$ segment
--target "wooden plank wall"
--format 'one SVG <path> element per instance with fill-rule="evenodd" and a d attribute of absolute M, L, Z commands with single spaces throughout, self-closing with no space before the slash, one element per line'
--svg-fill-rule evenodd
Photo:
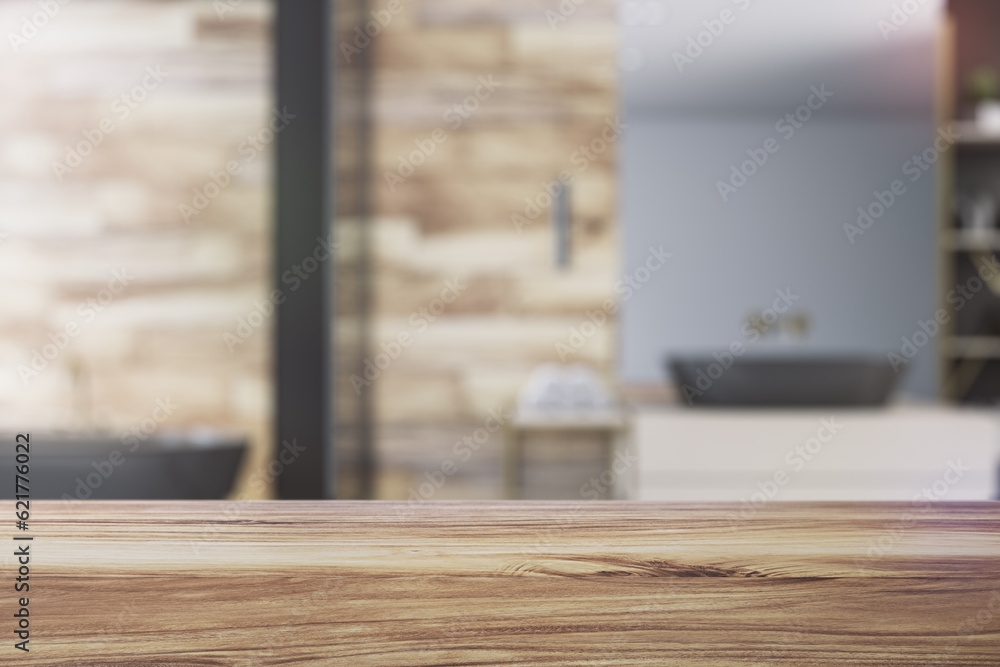
<path fill-rule="evenodd" d="M 240 490 L 257 497 L 267 492 L 270 428 L 269 326 L 266 322 L 231 347 L 223 338 L 254 312 L 270 291 L 271 153 L 266 143 L 252 153 L 240 153 L 246 139 L 265 128 L 271 113 L 270 3 L 260 0 L 214 3 L 195 0 L 58 2 L 59 10 L 24 44 L 9 41 L 41 7 L 33 2 L 0 2 L 5 54 L 0 60 L 3 101 L 0 112 L 0 305 L 0 428 L 11 431 L 51 429 L 125 431 L 149 418 L 160 400 L 168 399 L 177 407 L 157 429 L 220 428 L 250 435 L 255 447 Z M 232 160 L 242 161 L 242 169 L 202 211 L 186 220 L 181 211 Z M 24 381 L 18 370 L 72 322 L 79 330 L 38 374 Z M 129 284 L 90 314 L 87 299 L 100 299 L 117 271 L 124 272 Z M 54 168 L 90 136 L 99 138 L 77 166 L 64 173 Z M 147 68 L 163 73 L 160 81 L 149 77 Z M 105 121 L 114 125 L 111 133 L 98 132 Z M 233 11 L 217 12 L 216 5 L 231 6 Z"/>
<path fill-rule="evenodd" d="M 544 0 L 491 1 L 416 0 L 405 3 L 375 41 L 375 162 L 372 176 L 376 208 L 374 353 L 406 333 L 413 340 L 367 389 L 375 393 L 381 497 L 404 498 L 439 462 L 453 456 L 453 445 L 482 426 L 490 411 L 509 406 L 531 368 L 544 361 L 584 361 L 611 375 L 616 354 L 615 316 L 563 360 L 555 348 L 611 295 L 618 268 L 616 143 L 582 161 L 573 155 L 596 138 L 618 114 L 616 1 L 594 0 L 575 4 Z M 548 211 L 544 209 L 519 229 L 511 217 L 532 212 L 526 200 L 537 200 L 549 182 L 564 170 L 572 173 L 575 253 L 570 270 L 555 270 Z M 495 434 L 434 497 L 499 497 L 500 439 Z M 433 322 L 415 313 L 430 306 L 450 281 L 459 280 L 461 292 Z M 582 480 L 567 474 L 567 492 L 573 498 Z M 433 146 L 433 154 L 411 158 L 420 145 Z M 395 180 L 419 159 L 411 174 Z M 436 129 L 443 139 L 430 145 Z"/>

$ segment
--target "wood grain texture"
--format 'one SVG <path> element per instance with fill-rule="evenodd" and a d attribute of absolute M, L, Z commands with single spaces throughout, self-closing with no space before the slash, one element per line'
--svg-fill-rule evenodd
<path fill-rule="evenodd" d="M 377 498 L 405 500 L 450 453 L 446 450 L 481 426 L 490 410 L 510 406 L 534 366 L 566 360 L 556 346 L 588 321 L 587 312 L 603 309 L 623 271 L 636 268 L 619 266 L 617 139 L 582 163 L 580 149 L 594 143 L 619 114 L 619 3 L 613 0 L 411 0 L 373 42 L 371 187 L 372 287 L 371 339 L 375 348 L 407 332 L 416 340 L 365 390 L 371 392 L 379 457 Z M 503 498 L 499 437 L 494 437 L 435 493 L 434 500 Z M 545 187 L 562 172 L 572 175 L 573 257 L 568 270 L 553 270 Z M 604 313 L 608 320 L 572 352 L 572 361 L 587 363 L 612 378 L 617 367 L 617 314 Z M 466 288 L 425 328 L 414 329 L 410 317 L 438 297 L 446 281 L 458 279 Z M 444 138 L 402 183 L 388 180 L 437 129 Z M 550 485 L 544 497 L 579 498 L 578 487 L 602 471 L 599 457 L 595 465 L 572 478 L 568 495 Z M 474 96 L 481 77 L 497 83 L 496 90 L 480 101 Z M 356 22 L 340 23 L 349 44 L 355 27 L 371 19 L 368 15 Z M 454 107 L 467 101 L 476 108 L 457 120 Z M 515 216 L 534 215 L 538 215 L 522 227 Z M 526 496 L 535 495 L 533 481 L 526 479 Z M 354 386 L 340 393 L 354 396 Z"/>
<path fill-rule="evenodd" d="M 158 400 L 172 398 L 178 407 L 160 427 L 178 431 L 208 427 L 249 436 L 251 448 L 236 491 L 248 498 L 270 497 L 268 466 L 273 460 L 271 328 L 263 327 L 230 351 L 222 339 L 272 291 L 272 142 L 252 158 L 239 152 L 241 144 L 267 126 L 273 104 L 272 13 L 276 4 L 267 0 L 234 0 L 224 19 L 204 0 L 65 1 L 29 45 L 1 60 L 3 138 L 0 142 L 0 266 L 7 278 L 0 282 L 0 377 L 0 427 L 5 431 L 122 433 L 148 419 Z M 25 390 L 9 390 L 18 364 L 72 320 L 80 331 Z M 188 205 L 232 159 L 241 161 L 241 170 L 198 215 L 186 221 L 178 207 Z M 77 305 L 106 289 L 116 270 L 131 279 L 92 319 L 76 313 Z M 0 24 L 16 34 L 40 7 L 36 3 L 0 2 Z M 147 67 L 165 73 L 162 83 L 132 101 L 132 91 L 145 80 Z M 83 142 L 98 141 L 69 173 L 54 171 Z M 135 106 L 120 112 L 123 95 Z M 107 121 L 115 129 L 105 135 L 99 126 Z"/>
<path fill-rule="evenodd" d="M 32 507 L 31 654 L 14 651 L 10 615 L 0 665 L 335 665 L 364 666 L 551 665 L 1000 665 L 1000 503 L 955 503 L 945 505 L 773 503 L 742 519 L 737 505 L 582 502 L 507 503 L 195 502 L 47 502 Z M 7 557 L 4 573 L 12 581 L 15 564 Z M 15 604 L 10 590 L 3 608 Z"/>

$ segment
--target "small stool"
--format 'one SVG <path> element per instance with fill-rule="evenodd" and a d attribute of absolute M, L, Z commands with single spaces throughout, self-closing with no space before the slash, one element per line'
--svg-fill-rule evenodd
<path fill-rule="evenodd" d="M 550 413 L 534 412 L 530 413 L 518 412 L 508 423 L 506 431 L 504 455 L 504 479 L 505 497 L 509 499 L 519 499 L 521 488 L 521 474 L 523 435 L 529 432 L 564 433 L 591 433 L 604 434 L 604 446 L 606 469 L 612 471 L 619 445 L 625 445 L 626 423 L 622 412 L 618 411 L 611 412 L 605 411 L 591 413 L 582 412 L 569 412 Z M 616 476 L 611 488 L 611 497 L 616 499 L 623 497 L 622 486 Z"/>

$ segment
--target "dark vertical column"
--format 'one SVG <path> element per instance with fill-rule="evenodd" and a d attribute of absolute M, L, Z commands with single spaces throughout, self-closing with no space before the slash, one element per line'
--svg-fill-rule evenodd
<path fill-rule="evenodd" d="M 359 372 L 363 375 L 364 370 L 363 361 L 371 356 L 370 343 L 372 339 L 371 323 L 373 299 L 372 284 L 373 276 L 371 236 L 372 195 L 371 191 L 373 118 L 371 105 L 372 93 L 371 89 L 374 73 L 373 59 L 374 45 L 363 51 L 360 63 L 359 109 L 359 125 L 360 157 L 358 167 L 360 183 L 359 217 L 362 225 L 360 258 L 359 263 L 361 342 Z M 359 479 L 359 498 L 373 499 L 375 473 L 373 395 L 371 391 L 362 393 L 360 406 L 359 457 L 357 474 Z M 359 0 L 360 16 L 369 16 L 370 4 L 369 0 Z"/>
<path fill-rule="evenodd" d="M 332 0 L 275 0 L 276 109 L 295 116 L 277 136 L 275 174 L 275 224 L 274 285 L 286 299 L 277 306 L 274 359 L 276 399 L 276 454 L 282 468 L 277 481 L 278 496 L 284 499 L 314 499 L 334 497 L 332 466 L 332 445 L 329 441 L 332 403 L 330 392 L 331 260 L 320 261 L 313 273 L 304 273 L 314 265 L 306 258 L 315 258 L 320 239 L 327 239 L 332 179 L 329 169 L 331 110 L 328 46 L 331 28 L 329 9 Z M 308 278 L 288 281 L 284 278 L 297 266 Z M 305 447 L 298 451 L 284 443 Z"/>

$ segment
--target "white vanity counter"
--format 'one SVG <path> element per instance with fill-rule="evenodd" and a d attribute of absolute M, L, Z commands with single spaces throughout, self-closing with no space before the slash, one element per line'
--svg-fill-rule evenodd
<path fill-rule="evenodd" d="M 912 501 L 919 496 L 936 500 L 988 500 L 1000 497 L 1000 410 L 905 404 L 877 409 L 742 410 L 671 407 L 636 407 L 631 424 L 631 444 L 637 457 L 630 496 L 640 500 L 699 501 L 824 500 Z"/>

